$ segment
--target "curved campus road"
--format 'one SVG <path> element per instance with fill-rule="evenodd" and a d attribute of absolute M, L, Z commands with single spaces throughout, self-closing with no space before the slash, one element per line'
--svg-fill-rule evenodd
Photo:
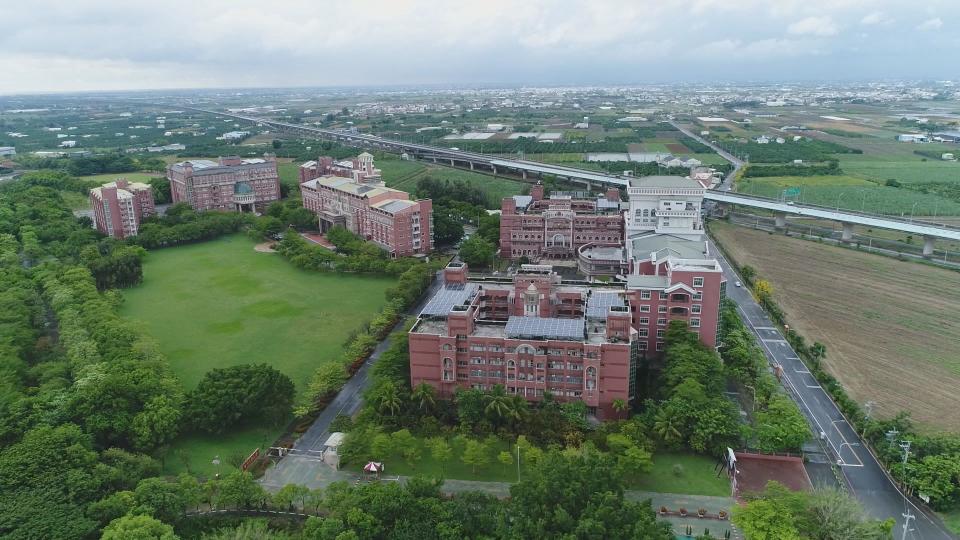
<path fill-rule="evenodd" d="M 735 302 L 746 325 L 752 330 L 771 364 L 778 363 L 783 367 L 783 384 L 811 423 L 815 434 L 822 433 L 831 455 L 837 462 L 851 491 L 870 513 L 879 519 L 896 518 L 897 525 L 893 532 L 896 538 L 902 537 L 903 515 L 908 508 L 915 518 L 905 538 L 932 540 L 950 539 L 954 538 L 945 528 L 939 518 L 905 498 L 892 481 L 826 392 L 807 369 L 796 353 L 746 288 L 732 286 L 735 281 L 741 280 L 713 243 L 709 240 L 711 250 L 720 262 L 728 282 L 727 297 Z"/>
<path fill-rule="evenodd" d="M 370 356 L 362 365 L 355 375 L 350 378 L 331 402 L 320 414 L 309 428 L 295 443 L 289 454 L 268 470 L 261 481 L 266 487 L 279 488 L 291 483 L 302 483 L 315 477 L 319 467 L 330 468 L 320 461 L 321 452 L 330 433 L 329 427 L 333 420 L 340 414 L 351 416 L 359 410 L 362 404 L 362 394 L 370 384 L 369 369 L 390 346 L 391 342 L 389 336 L 378 344 Z M 408 311 L 408 314 L 418 314 L 440 286 L 443 281 L 435 278 L 419 303 Z M 406 317 L 391 330 L 391 333 L 402 330 Z"/>

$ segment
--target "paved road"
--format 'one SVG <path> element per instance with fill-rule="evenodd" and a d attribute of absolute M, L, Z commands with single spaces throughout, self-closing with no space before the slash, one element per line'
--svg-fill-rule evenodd
<path fill-rule="evenodd" d="M 266 472 L 261 481 L 267 487 L 281 487 L 290 483 L 307 484 L 311 480 L 326 472 L 331 467 L 319 461 L 321 451 L 330 434 L 329 427 L 338 414 L 351 415 L 358 412 L 362 404 L 362 394 L 370 384 L 369 371 L 372 366 L 389 347 L 391 341 L 389 337 L 379 343 L 370 356 L 351 379 L 349 379 L 331 403 L 325 408 L 306 432 L 296 441 L 290 454 Z M 423 300 L 408 313 L 412 314 L 419 313 L 423 306 L 442 284 L 442 280 L 438 278 L 433 281 Z M 390 332 L 400 331 L 405 321 L 401 321 Z"/>
<path fill-rule="evenodd" d="M 895 538 L 900 538 L 904 519 L 902 515 L 908 507 L 916 518 L 911 524 L 912 531 L 908 531 L 906 538 L 930 540 L 954 539 L 937 517 L 905 499 L 870 452 L 863 445 L 859 436 L 844 418 L 835 404 L 810 373 L 786 340 L 745 288 L 732 286 L 739 278 L 710 240 L 710 246 L 720 262 L 728 282 L 727 296 L 737 303 L 740 314 L 749 328 L 753 331 L 771 363 L 778 363 L 784 368 L 783 383 L 812 424 L 815 434 L 823 433 L 832 456 L 836 460 L 852 491 L 870 513 L 880 519 L 896 518 Z"/>
<path fill-rule="evenodd" d="M 744 165 L 743 161 L 722 149 L 718 146 L 678 124 L 674 121 L 668 122 L 685 135 L 694 139 L 701 143 L 710 147 L 722 157 L 733 165 L 734 167 L 722 181 L 716 189 L 720 191 L 726 191 L 733 187 L 733 179 L 736 174 Z"/>

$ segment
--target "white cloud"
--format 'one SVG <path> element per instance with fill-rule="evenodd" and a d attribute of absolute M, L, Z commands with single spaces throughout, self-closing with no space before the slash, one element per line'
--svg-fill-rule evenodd
<path fill-rule="evenodd" d="M 880 25 L 887 25 L 895 21 L 882 11 L 875 11 L 868 14 L 860 20 L 860 24 L 865 26 Z"/>
<path fill-rule="evenodd" d="M 943 20 L 939 17 L 934 17 L 923 22 L 917 25 L 916 29 L 923 31 L 938 30 L 943 26 Z"/>
<path fill-rule="evenodd" d="M 833 36 L 839 33 L 839 27 L 830 16 L 819 16 L 815 17 L 811 16 L 795 22 L 788 27 L 788 33 L 796 35 L 829 36 Z"/>

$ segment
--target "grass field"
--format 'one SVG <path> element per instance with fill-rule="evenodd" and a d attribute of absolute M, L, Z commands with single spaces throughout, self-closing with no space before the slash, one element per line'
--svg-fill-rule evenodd
<path fill-rule="evenodd" d="M 955 534 L 960 535 L 960 509 L 947 512 L 938 512 L 938 514 L 944 522 L 945 525 Z"/>
<path fill-rule="evenodd" d="M 95 175 L 81 176 L 80 179 L 87 180 L 93 182 L 97 182 L 101 184 L 115 181 L 119 178 L 123 178 L 130 182 L 141 182 L 146 183 L 152 178 L 163 177 L 164 173 L 132 172 L 126 172 L 124 173 L 111 173 Z"/>
<path fill-rule="evenodd" d="M 860 402 L 876 401 L 876 414 L 887 416 L 902 410 L 910 411 L 914 419 L 927 429 L 960 430 L 960 394 L 956 390 L 960 384 L 960 357 L 956 354 L 960 331 L 960 320 L 955 316 L 960 308 L 960 273 L 905 261 L 715 222 L 710 228 L 739 263 L 752 265 L 761 277 L 770 281 L 790 324 L 810 341 L 821 341 L 827 348 L 826 366 L 843 384 L 852 397 Z"/>
<path fill-rule="evenodd" d="M 737 191 L 741 193 L 775 198 L 779 198 L 786 187 L 802 187 L 800 196 L 790 199 L 802 202 L 850 210 L 901 216 L 918 215 L 960 215 L 960 203 L 940 196 L 877 184 L 861 177 L 849 175 L 799 177 L 795 176 L 754 178 L 744 178 L 738 181 Z"/>
<path fill-rule="evenodd" d="M 209 369 L 247 363 L 269 363 L 289 376 L 301 392 L 318 364 L 337 359 L 348 334 L 373 317 L 384 302 L 384 292 L 393 280 L 380 278 L 314 273 L 298 270 L 276 254 L 258 253 L 253 250 L 254 242 L 242 235 L 234 235 L 219 240 L 150 252 L 144 264 L 144 281 L 140 286 L 125 290 L 121 316 L 144 322 L 149 334 L 157 338 L 173 369 L 187 389 L 193 388 Z M 197 437 L 179 440 L 174 448 L 200 453 L 207 447 L 222 448 L 221 457 L 235 451 L 231 441 L 241 442 L 244 451 L 251 441 L 265 438 L 260 430 L 240 430 L 229 437 Z"/>
<path fill-rule="evenodd" d="M 656 453 L 653 458 L 654 466 L 650 473 L 641 474 L 636 478 L 628 480 L 627 487 L 635 490 L 697 495 L 730 496 L 730 484 L 724 476 L 717 478 L 714 469 L 715 462 L 711 458 L 692 454 L 670 453 Z M 384 458 L 388 473 L 407 476 L 418 474 L 452 479 L 511 483 L 517 480 L 516 460 L 509 465 L 504 465 L 497 460 L 497 456 L 504 451 L 510 452 L 514 460 L 516 455 L 516 447 L 499 440 L 489 453 L 490 461 L 487 465 L 476 470 L 462 462 L 463 444 L 452 440 L 453 458 L 443 465 L 433 459 L 428 448 L 419 440 L 421 459 L 412 465 L 404 461 L 400 455 L 391 455 Z M 347 465 L 346 469 L 357 469 L 360 465 Z M 521 464 L 520 475 L 524 474 L 525 466 Z M 679 466 L 679 474 L 674 472 L 675 466 Z"/>
<path fill-rule="evenodd" d="M 376 162 L 376 166 L 382 170 L 384 181 L 387 186 L 410 192 L 414 191 L 418 181 L 424 177 L 429 176 L 436 179 L 466 182 L 468 185 L 480 188 L 487 193 L 493 206 L 499 206 L 499 201 L 505 197 L 520 194 L 524 183 L 508 179 L 494 177 L 490 175 L 419 162 L 396 160 L 381 159 Z"/>

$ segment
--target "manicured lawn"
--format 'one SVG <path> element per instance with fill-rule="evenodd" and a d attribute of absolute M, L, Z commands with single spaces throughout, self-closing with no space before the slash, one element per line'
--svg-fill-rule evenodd
<path fill-rule="evenodd" d="M 472 466 L 464 464 L 461 458 L 463 454 L 463 444 L 456 439 L 449 440 L 453 450 L 453 457 L 449 462 L 441 464 L 432 458 L 424 440 L 418 438 L 421 454 L 421 459 L 412 465 L 407 463 L 400 455 L 395 454 L 387 456 L 383 459 L 387 475 L 423 475 L 432 477 L 465 480 L 501 482 L 515 482 L 517 473 L 515 460 L 509 467 L 497 461 L 498 454 L 502 451 L 511 451 L 515 459 L 516 447 L 511 448 L 509 443 L 498 440 L 489 452 L 490 461 L 486 466 L 478 467 L 475 474 Z M 352 464 L 344 466 L 345 470 L 358 470 L 363 464 Z"/>
<path fill-rule="evenodd" d="M 682 494 L 720 496 L 728 497 L 731 493 L 730 485 L 725 473 L 721 474 L 719 478 L 714 470 L 715 460 L 709 457 L 700 455 L 679 453 L 656 453 L 653 458 L 654 466 L 650 473 L 643 474 L 634 481 L 628 483 L 628 489 Z M 674 469 L 678 464 L 681 469 L 679 474 L 675 474 Z"/>
<path fill-rule="evenodd" d="M 394 283 L 391 279 L 307 272 L 297 269 L 277 254 L 254 252 L 254 242 L 241 234 L 218 240 L 149 252 L 144 264 L 144 280 L 141 285 L 124 291 L 123 316 L 144 322 L 148 334 L 158 339 L 161 349 L 186 389 L 193 388 L 209 369 L 247 363 L 268 363 L 291 377 L 298 391 L 302 391 L 316 367 L 323 362 L 337 360 L 350 333 L 372 318 L 384 303 L 384 290 Z M 199 457 L 192 462 L 200 464 L 201 447 L 213 445 L 222 446 L 221 457 L 237 451 L 249 452 L 253 447 L 241 432 L 228 437 L 208 438 L 206 444 L 195 444 L 199 439 L 178 441 L 173 448 L 185 448 Z M 258 445 L 266 436 L 251 435 Z M 168 466 L 178 460 L 169 459 Z"/>
<path fill-rule="evenodd" d="M 182 436 L 174 441 L 163 461 L 163 473 L 170 475 L 176 475 L 183 472 L 204 476 L 213 476 L 219 469 L 211 462 L 218 455 L 220 460 L 219 472 L 223 474 L 235 469 L 228 462 L 233 454 L 241 454 L 245 457 L 259 447 L 262 452 L 271 445 L 280 433 L 279 429 L 267 426 L 252 426 L 232 430 L 222 435 L 191 434 Z M 188 463 L 183 462 L 184 456 Z"/>

